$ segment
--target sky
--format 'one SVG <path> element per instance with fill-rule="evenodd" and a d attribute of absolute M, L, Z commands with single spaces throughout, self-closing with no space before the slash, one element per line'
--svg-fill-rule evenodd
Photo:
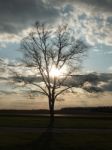
<path fill-rule="evenodd" d="M 48 24 L 54 26 L 58 25 L 62 23 L 67 23 L 74 31 L 76 37 L 81 39 L 88 43 L 91 47 L 88 53 L 88 57 L 85 58 L 82 64 L 83 70 L 86 72 L 112 72 L 112 0 L 55 0 L 9 0 L 11 1 L 5 0 L 0 0 L 0 57 L 9 59 L 10 60 L 19 58 L 22 54 L 19 52 L 20 46 L 20 42 L 23 37 L 27 35 L 33 25 L 37 21 L 43 22 Z"/>
<path fill-rule="evenodd" d="M 49 25 L 55 27 L 62 24 L 67 24 L 71 28 L 74 33 L 75 38 L 82 40 L 89 45 L 89 49 L 87 55 L 84 59 L 82 63 L 81 72 L 84 73 L 89 73 L 94 72 L 99 73 L 112 73 L 112 0 L 9 0 L 0 0 L 0 91 L 6 91 L 5 95 L 0 95 L 0 109 L 5 108 L 15 108 L 13 107 L 21 108 L 27 105 L 25 101 L 17 101 L 25 99 L 25 95 L 16 95 L 17 93 L 21 94 L 21 90 L 11 88 L 15 96 L 9 94 L 11 87 L 7 83 L 9 77 L 8 70 L 11 66 L 11 62 L 20 61 L 22 54 L 20 51 L 20 43 L 23 38 L 28 35 L 36 21 L 40 21 Z M 73 103 L 73 105 L 82 106 L 87 106 L 112 105 L 112 79 L 111 74 L 107 77 L 108 75 L 104 74 L 104 75 L 100 81 L 98 81 L 97 85 L 93 84 L 92 86 L 101 87 L 106 93 L 101 95 L 96 100 L 96 94 L 91 102 L 89 100 L 88 93 L 82 93 L 82 97 L 76 95 L 71 98 L 71 94 L 69 97 Z M 31 104 L 29 101 L 28 108 L 34 108 L 35 101 Z M 19 64 L 15 67 L 20 70 L 21 66 Z M 64 105 L 68 106 L 69 103 L 65 101 Z M 9 97 L 9 103 L 4 101 Z M 27 73 L 31 74 L 30 70 L 26 70 Z M 80 100 L 79 101 L 74 103 L 74 99 Z M 38 103 L 39 109 L 42 104 Z M 79 89 L 79 95 L 82 90 L 83 89 Z M 69 98 L 65 96 L 65 99 Z M 84 84 L 87 86 L 89 84 Z"/>

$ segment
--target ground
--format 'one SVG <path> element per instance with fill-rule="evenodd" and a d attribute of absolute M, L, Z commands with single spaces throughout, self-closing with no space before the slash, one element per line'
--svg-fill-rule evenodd
<path fill-rule="evenodd" d="M 97 150 L 111 150 L 112 148 L 112 115 L 110 114 L 105 114 L 83 115 L 83 114 L 66 117 L 67 116 L 57 116 L 55 119 L 54 127 L 52 130 L 48 128 L 47 128 L 49 121 L 49 117 L 47 116 L 24 115 L 22 115 L 13 114 L 9 115 L 4 114 L 0 115 L 0 150 L 30 150 L 34 149 L 42 150 L 46 149 L 47 150 Z"/>

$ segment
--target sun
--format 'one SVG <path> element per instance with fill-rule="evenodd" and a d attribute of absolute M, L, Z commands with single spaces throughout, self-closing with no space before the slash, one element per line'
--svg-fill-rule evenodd
<path fill-rule="evenodd" d="M 53 77 L 59 77 L 61 73 L 60 70 L 54 67 L 53 66 L 50 72 L 50 76 Z"/>

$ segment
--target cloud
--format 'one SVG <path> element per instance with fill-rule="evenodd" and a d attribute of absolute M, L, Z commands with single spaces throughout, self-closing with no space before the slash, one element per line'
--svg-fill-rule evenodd
<path fill-rule="evenodd" d="M 112 44 L 112 39 L 111 41 L 112 32 L 111 34 L 112 27 L 110 22 L 107 23 L 108 15 L 106 14 L 100 13 L 102 12 L 93 14 L 92 12 L 88 13 L 86 13 L 90 11 L 88 10 L 84 10 L 87 12 L 83 13 L 85 11 L 83 10 L 79 11 L 77 7 L 75 12 L 78 12 L 77 16 L 73 14 L 73 17 L 71 18 L 76 18 L 77 26 L 77 27 L 79 31 L 80 36 L 84 38 L 89 44 L 90 42 L 90 45 L 103 44 L 109 45 L 111 46 Z M 75 26 L 75 21 L 74 24 Z M 77 17 L 78 15 L 78 19 Z"/>
<path fill-rule="evenodd" d="M 110 0 L 98 0 L 100 1 L 94 0 L 56 0 L 58 1 L 52 0 L 9 0 L 11 1 L 4 0 L 0 0 L 0 41 L 13 42 L 19 42 L 24 35 L 30 28 L 34 23 L 34 22 L 38 20 L 41 21 L 46 22 L 49 24 L 57 23 L 55 24 L 63 23 L 67 23 L 71 26 L 75 33 L 77 38 L 80 38 L 84 40 L 93 46 L 97 44 L 97 43 L 100 44 L 104 43 L 104 44 L 112 46 L 112 32 L 111 34 L 112 28 L 112 14 L 111 16 L 112 8 L 112 1 Z"/>
<path fill-rule="evenodd" d="M 4 33 L 0 34 L 0 44 L 2 45 L 3 42 L 4 44 L 5 45 L 10 42 L 11 43 L 19 43 L 21 38 L 22 36 L 23 38 L 23 34 L 21 37 L 21 33 L 17 35 L 18 34 L 12 33 Z M 0 47 L 1 48 L 6 48 L 4 47 Z"/>
<path fill-rule="evenodd" d="M 2 43 L 0 43 L 0 48 L 6 48 L 6 44 Z"/>
<path fill-rule="evenodd" d="M 111 34 L 112 28 L 112 1 L 110 0 L 98 0 L 100 1 L 94 0 L 60 0 L 57 1 L 50 1 L 54 7 L 54 5 L 55 5 L 60 8 L 61 6 L 61 12 L 63 17 L 63 21 L 62 22 L 64 21 L 71 25 L 74 29 L 74 26 L 76 31 L 77 29 L 77 33 L 76 36 L 80 37 L 88 42 L 89 44 L 94 46 L 94 45 L 98 43 L 100 44 L 104 43 L 104 44 L 112 46 L 112 32 Z M 70 9 L 65 9 L 67 7 Z M 68 14 L 70 15 L 67 15 Z"/>
<path fill-rule="evenodd" d="M 29 82 L 35 81 L 41 84 L 42 80 L 40 76 L 38 76 L 38 72 L 36 71 L 34 67 L 30 68 L 25 66 L 24 64 L 16 63 L 13 60 L 12 62 L 7 59 L 0 59 L 0 86 L 3 92 L 3 87 L 4 87 L 4 91 L 8 90 L 5 87 L 5 86 L 9 85 L 8 88 L 9 89 L 11 88 L 13 92 L 13 90 L 10 86 L 9 83 L 14 83 L 14 81 L 18 84 L 23 84 L 22 80 Z M 64 86 L 68 85 L 68 84 L 73 86 L 74 93 L 75 92 L 79 90 L 79 89 L 84 92 L 84 90 L 85 90 L 91 93 L 95 93 L 107 91 L 108 92 L 112 92 L 112 73 L 103 73 L 99 74 L 95 73 L 90 73 L 88 74 L 87 74 L 71 76 L 71 80 L 70 78 L 65 84 L 62 85 Z M 10 71 L 12 70 L 15 72 L 16 72 L 21 75 L 19 78 L 17 77 L 15 73 L 14 73 Z M 110 67 L 110 71 L 112 68 L 112 67 Z M 31 85 L 30 88 L 32 87 Z"/>
<path fill-rule="evenodd" d="M 106 74 L 101 73 L 103 74 L 97 74 L 93 73 L 95 74 L 90 74 L 86 75 L 84 80 L 82 88 L 90 92 L 100 92 L 105 91 L 112 92 L 112 74 L 110 73 L 111 74 L 107 73 L 108 74 L 104 73 Z"/>
<path fill-rule="evenodd" d="M 112 73 L 112 66 L 109 66 L 108 68 L 108 72 Z"/>
<path fill-rule="evenodd" d="M 94 46 L 97 44 L 104 44 L 112 46 L 112 32 L 111 34 L 112 26 L 111 9 L 108 9 L 108 7 L 110 8 L 109 2 L 105 0 L 106 1 L 100 1 L 100 4 L 99 2 L 90 0 L 91 1 L 86 0 L 82 1 L 83 0 L 76 1 L 78 0 L 73 1 L 73 0 L 68 1 L 68 0 L 65 1 L 61 0 L 62 1 L 58 1 L 54 2 L 54 0 L 52 5 L 59 7 L 60 9 L 61 7 L 60 11 L 62 19 L 62 24 L 63 22 L 68 23 L 75 32 L 74 32 L 76 36 L 77 37 L 82 39 L 89 43 L 90 45 Z M 104 10 L 103 8 L 105 8 L 105 12 Z"/>
<path fill-rule="evenodd" d="M 101 82 L 103 81 L 99 82 L 98 87 L 100 87 L 100 88 L 104 90 L 102 91 L 112 91 L 112 80 L 110 80 L 106 82 Z"/>
<path fill-rule="evenodd" d="M 83 4 L 81 3 L 88 5 L 90 5 L 95 8 L 100 9 L 103 11 L 105 10 L 108 11 L 112 11 L 112 0 L 60 0 L 54 1 L 56 0 L 50 0 L 50 4 L 51 3 L 52 3 L 56 5 L 60 5 L 61 4 L 62 5 L 66 3 L 69 3 L 76 4 L 74 3 L 79 4 Z M 46 0 L 48 4 L 49 0 L 48 0 Z"/>
<path fill-rule="evenodd" d="M 107 11 L 111 11 L 112 9 L 112 1 L 110 0 L 79 0 L 82 2 L 83 1 L 85 3 L 89 4 L 94 5 L 99 8 L 103 9 Z"/>
<path fill-rule="evenodd" d="M 41 0 L 18 0 L 9 0 L 11 1 L 4 0 L 0 0 L 0 32 L 3 33 L 17 33 L 24 29 L 24 28 L 28 27 L 33 23 L 38 20 L 49 21 L 55 21 L 58 16 L 59 18 L 59 13 L 57 9 L 46 4 Z"/>

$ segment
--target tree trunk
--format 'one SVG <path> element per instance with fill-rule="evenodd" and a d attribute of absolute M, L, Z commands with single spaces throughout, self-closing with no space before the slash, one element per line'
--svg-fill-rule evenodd
<path fill-rule="evenodd" d="M 49 126 L 52 127 L 53 127 L 54 123 L 54 99 L 51 99 L 50 97 L 49 102 L 49 106 L 50 118 Z"/>

